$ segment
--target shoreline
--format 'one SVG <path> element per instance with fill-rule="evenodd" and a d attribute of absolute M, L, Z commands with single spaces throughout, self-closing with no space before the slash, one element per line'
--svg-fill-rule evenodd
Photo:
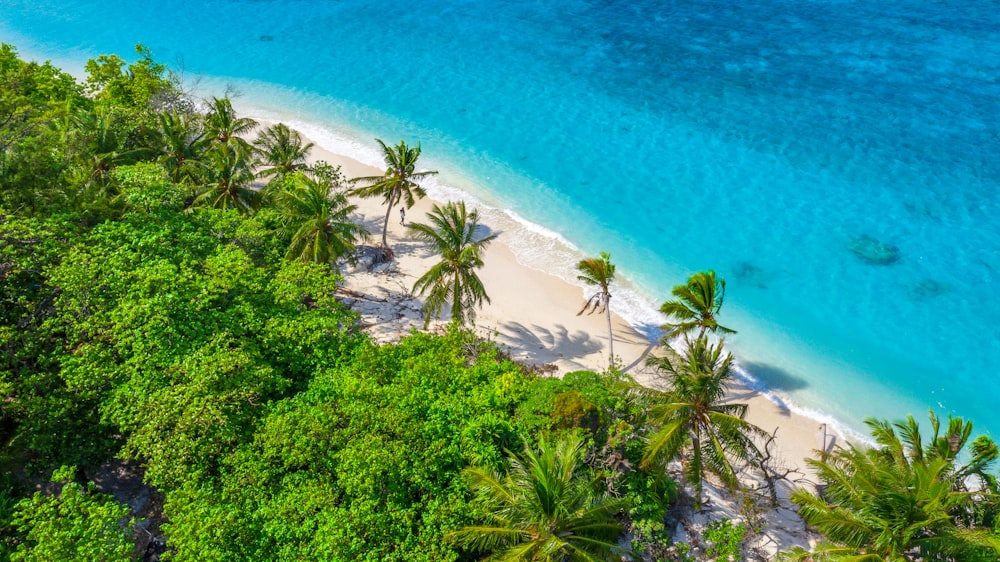
<path fill-rule="evenodd" d="M 481 226 L 501 235 L 486 250 L 480 275 L 492 302 L 478 310 L 475 331 L 511 351 L 514 358 L 529 364 L 557 366 L 559 376 L 577 370 L 602 370 L 607 367 L 607 327 L 603 315 L 575 316 L 587 295 L 584 288 L 558 275 L 524 264 L 504 238 L 505 228 L 497 225 L 498 214 L 511 214 L 488 206 L 475 197 L 453 190 L 453 194 L 480 210 Z M 777 432 L 773 452 L 778 466 L 795 469 L 802 476 L 806 475 L 804 459 L 823 446 L 824 430 L 827 448 L 847 438 L 855 439 L 840 424 L 807 416 L 780 396 L 764 388 L 737 365 L 734 384 L 729 390 L 728 399 L 748 404 L 748 420 L 770 433 Z M 345 288 L 358 293 L 377 288 L 383 297 L 407 300 L 413 283 L 433 262 L 433 256 L 409 238 L 394 209 L 390 216 L 388 239 L 398 258 L 391 268 L 383 272 L 345 272 Z M 303 128 L 301 122 L 243 106 L 239 112 L 266 126 L 280 121 L 299 131 L 305 141 L 315 143 L 308 161 L 324 160 L 340 168 L 345 178 L 382 174 L 385 170 L 360 160 L 355 154 L 340 154 L 312 129 L 324 129 L 315 123 Z M 615 310 L 617 293 L 613 292 L 611 300 L 615 350 L 624 371 L 644 386 L 656 386 L 655 374 L 644 365 L 644 358 L 659 345 Z M 394 340 L 413 328 L 422 329 L 422 322 L 412 304 L 393 311 L 380 329 L 382 340 Z M 356 213 L 377 239 L 386 211 L 381 199 L 350 198 L 359 207 Z M 407 222 L 422 221 L 432 205 L 445 202 L 436 198 L 439 192 L 418 201 L 407 213 Z M 567 255 L 580 252 L 571 243 L 555 238 Z M 362 152 L 362 144 L 344 138 Z M 543 227 L 537 227 L 541 236 L 548 234 Z M 370 322 L 380 323 L 375 312 Z"/>

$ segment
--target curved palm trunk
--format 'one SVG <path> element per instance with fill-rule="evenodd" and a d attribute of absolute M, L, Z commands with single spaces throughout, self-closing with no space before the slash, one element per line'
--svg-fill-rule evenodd
<path fill-rule="evenodd" d="M 609 370 L 614 364 L 613 341 L 612 323 L 611 319 L 610 300 L 611 296 L 609 292 L 604 292 L 605 306 L 605 313 L 607 320 L 609 343 Z"/>
<path fill-rule="evenodd" d="M 387 238 L 387 228 L 390 217 L 391 212 L 394 207 L 398 195 L 395 191 L 388 204 L 383 227 L 382 240 L 382 245 L 384 249 L 388 249 Z"/>
<path fill-rule="evenodd" d="M 460 325 L 464 325 L 464 317 L 461 305 L 461 290 L 460 279 L 458 273 L 456 272 L 454 281 L 452 311 L 452 319 Z"/>

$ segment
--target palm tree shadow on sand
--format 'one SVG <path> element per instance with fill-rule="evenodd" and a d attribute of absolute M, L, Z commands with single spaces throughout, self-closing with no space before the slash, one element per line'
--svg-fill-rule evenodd
<path fill-rule="evenodd" d="M 496 341 L 514 350 L 520 351 L 525 355 L 516 359 L 541 364 L 552 363 L 564 359 L 572 362 L 575 358 L 601 351 L 605 344 L 580 329 L 572 333 L 562 324 L 557 324 L 550 329 L 537 325 L 527 326 L 517 321 L 508 321 L 499 327 L 495 336 Z"/>

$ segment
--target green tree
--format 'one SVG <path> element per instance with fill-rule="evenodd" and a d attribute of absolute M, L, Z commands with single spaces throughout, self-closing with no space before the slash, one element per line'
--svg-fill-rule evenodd
<path fill-rule="evenodd" d="M 614 365 L 613 342 L 613 336 L 611 319 L 609 286 L 614 279 L 615 266 L 610 260 L 610 254 L 606 252 L 601 252 L 600 257 L 584 259 L 577 263 L 576 268 L 580 273 L 577 279 L 589 285 L 596 285 L 599 290 L 587 300 L 582 309 L 577 314 L 578 316 L 585 312 L 591 313 L 596 312 L 605 314 L 607 318 L 607 323 L 609 343 L 609 366 Z"/>
<path fill-rule="evenodd" d="M 198 177 L 206 171 L 205 152 L 208 145 L 198 119 L 192 115 L 171 110 L 157 114 L 157 130 L 155 151 L 158 155 L 157 160 L 168 172 L 171 180 L 176 183 L 194 183 Z"/>
<path fill-rule="evenodd" d="M 238 116 L 228 97 L 218 98 L 213 98 L 204 122 L 206 135 L 214 144 L 230 145 L 247 158 L 253 152 L 250 144 L 244 137 L 252 132 L 259 124 L 252 119 Z"/>
<path fill-rule="evenodd" d="M 739 482 L 734 461 L 755 464 L 760 463 L 761 455 L 753 439 L 766 437 L 767 433 L 744 419 L 748 408 L 746 404 L 724 402 L 727 384 L 731 378 L 732 354 L 723 354 L 723 341 L 712 347 L 704 336 L 687 344 L 683 357 L 669 356 L 651 359 L 650 363 L 666 375 L 672 389 L 660 395 L 662 401 L 651 409 L 650 420 L 658 428 L 650 437 L 642 462 L 643 467 L 661 466 L 681 455 L 685 480 L 694 487 L 696 508 L 700 508 L 704 480 L 707 474 L 714 474 L 731 490 L 737 489 Z"/>
<path fill-rule="evenodd" d="M 134 49 L 139 58 L 135 63 L 128 64 L 118 55 L 102 55 L 94 59 L 88 60 L 85 66 L 87 73 L 86 83 L 88 91 L 93 94 L 98 101 L 128 111 L 159 111 L 188 105 L 183 94 L 179 89 L 176 78 L 170 73 L 166 66 L 153 60 L 151 51 L 139 43 Z"/>
<path fill-rule="evenodd" d="M 73 132 L 79 139 L 78 153 L 81 182 L 86 189 L 87 197 L 108 196 L 116 195 L 108 181 L 111 170 L 116 166 L 132 164 L 149 152 L 141 147 L 133 148 L 126 147 L 124 124 L 118 120 L 112 109 L 98 106 L 92 111 L 80 109 L 73 114 L 72 119 Z"/>
<path fill-rule="evenodd" d="M 85 487 L 73 481 L 75 468 L 64 467 L 53 474 L 53 481 L 62 484 L 59 495 L 48 495 L 38 492 L 17 504 L 12 522 L 24 536 L 24 540 L 11 555 L 12 562 L 45 562 L 58 560 L 123 561 L 130 560 L 134 547 L 131 537 L 132 520 L 127 506 L 115 502 L 111 496 L 95 493 L 94 485 L 90 483 Z"/>
<path fill-rule="evenodd" d="M 932 412 L 930 416 L 933 435 L 927 443 L 923 442 L 918 425 L 910 415 L 906 422 L 891 424 L 886 420 L 866 419 L 878 447 L 851 444 L 838 448 L 823 460 L 808 459 L 823 484 L 822 496 L 803 490 L 796 491 L 791 498 L 805 521 L 831 540 L 810 552 L 800 548 L 785 554 L 785 560 L 850 560 L 895 561 L 930 560 L 979 561 L 996 560 L 1000 554 L 1000 538 L 989 528 L 970 524 L 967 518 L 981 508 L 979 504 L 991 501 L 996 481 L 985 473 L 1000 454 L 995 443 L 987 437 L 977 437 L 968 451 L 963 452 L 971 434 L 972 424 L 959 418 L 951 418 L 943 434 L 938 419 Z M 967 464 L 959 464 L 959 458 L 967 459 Z"/>
<path fill-rule="evenodd" d="M 406 208 L 414 206 L 415 198 L 424 198 L 427 194 L 417 181 L 427 176 L 438 173 L 434 171 L 416 171 L 416 164 L 421 151 L 420 146 L 409 148 L 402 139 L 398 146 L 388 147 L 381 139 L 376 139 L 382 150 L 387 169 L 384 175 L 354 178 L 351 183 L 361 184 L 350 193 L 364 198 L 382 197 L 387 207 L 382 236 L 382 248 L 390 255 L 387 242 L 387 230 L 390 214 L 396 202 L 405 199 Z"/>
<path fill-rule="evenodd" d="M 285 176 L 297 171 L 305 170 L 306 166 L 305 162 L 309 152 L 314 145 L 310 143 L 304 144 L 301 136 L 297 131 L 290 129 L 282 123 L 278 123 L 261 131 L 254 142 L 259 170 L 258 177 L 269 177 L 278 182 Z"/>
<path fill-rule="evenodd" d="M 450 202 L 442 207 L 436 204 L 427 216 L 431 224 L 413 223 L 409 227 L 418 239 L 429 242 L 437 253 L 441 256 L 441 260 L 416 281 L 413 289 L 416 294 L 428 294 L 424 307 L 425 327 L 432 318 L 439 318 L 444 305 L 450 302 L 453 321 L 462 325 L 467 320 L 474 323 L 476 307 L 490 300 L 482 283 L 475 270 L 483 266 L 482 252 L 496 237 L 495 233 L 475 240 L 479 217 L 477 209 L 467 213 L 464 202 Z"/>
<path fill-rule="evenodd" d="M 521 456 L 510 458 L 510 470 L 503 476 L 487 468 L 470 468 L 463 471 L 468 484 L 477 494 L 474 506 L 482 513 L 483 523 L 466 526 L 448 536 L 451 541 L 474 550 L 493 553 L 490 559 L 507 560 L 583 561 L 616 560 L 632 553 L 616 545 L 621 529 L 615 516 L 624 508 L 622 501 L 613 499 L 596 491 L 599 479 L 584 468 L 585 450 L 580 436 L 572 434 L 551 444 L 541 439 L 538 452 L 527 446 Z"/>
<path fill-rule="evenodd" d="M 197 207 L 206 206 L 222 209 L 233 209 L 246 214 L 253 210 L 257 194 L 251 187 L 254 176 L 247 153 L 231 144 L 218 144 L 207 152 L 207 166 L 199 181 L 200 185 L 191 206 Z"/>
<path fill-rule="evenodd" d="M 719 324 L 716 317 L 722 307 L 725 291 L 725 280 L 716 278 L 715 272 L 710 270 L 693 274 L 685 285 L 677 285 L 671 290 L 676 299 L 664 302 L 659 311 L 674 321 L 661 327 L 666 331 L 665 338 L 673 338 L 699 329 L 698 338 L 702 337 L 706 331 L 719 332 L 732 335 L 735 331 Z"/>
<path fill-rule="evenodd" d="M 282 217 L 284 229 L 291 237 L 291 242 L 285 257 L 291 259 L 326 264 L 336 269 L 338 259 L 353 252 L 356 242 L 368 234 L 363 226 L 352 221 L 351 216 L 358 206 L 350 204 L 343 193 L 335 192 L 331 183 L 320 178 L 311 178 L 300 172 L 295 172 L 285 178 L 285 189 L 277 195 L 277 205 Z"/>

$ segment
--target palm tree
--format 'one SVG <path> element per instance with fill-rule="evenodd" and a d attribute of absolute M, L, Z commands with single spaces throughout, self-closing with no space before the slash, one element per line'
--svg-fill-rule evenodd
<path fill-rule="evenodd" d="M 669 322 L 661 327 L 666 331 L 665 338 L 670 338 L 689 333 L 699 327 L 698 339 L 708 331 L 732 334 L 737 332 L 719 324 L 716 317 L 723 303 L 725 291 L 725 280 L 716 278 L 715 272 L 710 270 L 693 274 L 685 285 L 677 285 L 671 290 L 676 300 L 664 302 L 659 311 L 669 318 L 676 319 L 676 322 Z"/>
<path fill-rule="evenodd" d="M 1000 538 L 991 532 L 992 525 L 979 527 L 964 520 L 980 508 L 983 499 L 995 494 L 995 480 L 984 472 L 1000 455 L 994 442 L 984 436 L 974 441 L 970 453 L 962 454 L 973 426 L 959 418 L 950 418 L 947 431 L 942 436 L 937 418 L 931 413 L 934 435 L 928 443 L 922 443 L 918 425 L 910 415 L 906 423 L 890 424 L 885 420 L 866 419 L 878 448 L 851 444 L 837 449 L 823 460 L 808 459 L 824 485 L 821 497 L 800 489 L 791 498 L 805 521 L 826 535 L 829 540 L 810 552 L 800 548 L 784 554 L 785 560 L 857 560 L 890 561 L 931 560 L 996 560 L 1000 554 Z M 981 479 L 974 487 L 978 492 L 970 492 L 968 479 L 978 474 Z M 963 467 L 957 463 L 960 456 L 969 460 Z"/>
<path fill-rule="evenodd" d="M 291 236 L 291 244 L 286 254 L 285 259 L 327 264 L 337 270 L 337 260 L 353 251 L 358 239 L 368 235 L 364 227 L 351 221 L 349 216 L 357 209 L 357 205 L 351 205 L 343 193 L 334 192 L 329 182 L 311 178 L 300 172 L 296 172 L 286 178 L 288 188 L 280 192 L 276 197 L 284 228 Z"/>
<path fill-rule="evenodd" d="M 764 438 L 768 435 L 765 431 L 745 420 L 748 405 L 723 402 L 731 375 L 732 354 L 723 355 L 723 342 L 719 341 L 715 346 L 709 345 L 707 337 L 703 336 L 692 342 L 688 340 L 683 357 L 652 358 L 649 363 L 665 373 L 672 388 L 661 396 L 662 402 L 650 409 L 650 418 L 657 429 L 650 439 L 641 463 L 644 467 L 664 464 L 683 454 L 682 462 L 684 479 L 695 488 L 695 506 L 700 509 L 704 477 L 709 473 L 715 474 L 732 492 L 739 484 L 733 461 L 744 462 L 759 466 L 762 456 L 753 438 Z"/>
<path fill-rule="evenodd" d="M 298 132 L 289 128 L 281 122 L 261 131 L 254 142 L 258 158 L 258 164 L 261 168 L 258 173 L 258 177 L 273 176 L 273 180 L 278 180 L 287 175 L 306 168 L 305 160 L 314 143 L 303 144 L 302 138 Z"/>
<path fill-rule="evenodd" d="M 540 439 L 538 452 L 526 447 L 523 455 L 510 459 L 511 468 L 505 476 L 484 468 L 467 468 L 462 475 L 477 494 L 476 502 L 484 515 L 482 523 L 468 526 L 447 535 L 446 539 L 476 551 L 492 551 L 491 560 L 591 561 L 600 560 L 621 560 L 622 555 L 631 556 L 631 552 L 616 545 L 621 530 L 615 516 L 623 507 L 623 502 L 597 492 L 597 478 L 583 468 L 584 451 L 579 435 L 571 435 L 551 445 Z"/>
<path fill-rule="evenodd" d="M 218 98 L 213 97 L 209 110 L 205 118 L 205 124 L 206 136 L 215 144 L 231 145 L 248 155 L 252 152 L 250 143 L 243 138 L 255 129 L 259 125 L 254 119 L 237 117 L 236 113 L 228 97 Z"/>
<path fill-rule="evenodd" d="M 452 321 L 462 325 L 467 320 L 474 322 L 476 308 L 484 301 L 491 302 L 475 270 L 484 264 L 480 253 L 496 238 L 495 234 L 474 240 L 479 220 L 478 211 L 467 212 L 464 202 L 450 202 L 443 206 L 434 205 L 432 211 L 427 216 L 432 224 L 412 223 L 409 227 L 418 239 L 429 242 L 441 257 L 440 261 L 415 282 L 413 290 L 420 295 L 429 292 L 424 308 L 425 328 L 432 317 L 438 318 L 445 303 L 451 302 Z"/>
<path fill-rule="evenodd" d="M 254 200 L 257 195 L 250 187 L 254 176 L 245 152 L 229 144 L 221 144 L 216 146 L 207 153 L 208 159 L 206 169 L 201 179 L 201 184 L 191 206 L 207 206 L 225 209 L 235 209 L 243 213 L 248 213 L 254 208 Z"/>
<path fill-rule="evenodd" d="M 421 152 L 420 146 L 408 147 L 402 139 L 398 146 L 389 147 L 379 139 L 375 139 L 381 147 L 387 168 L 384 175 L 354 178 L 351 182 L 362 185 L 352 190 L 350 194 L 366 198 L 373 197 L 383 197 L 387 207 L 382 236 L 382 247 L 387 250 L 387 228 L 390 214 L 396 202 L 405 198 L 407 208 L 412 207 L 416 198 L 423 198 L 427 194 L 415 181 L 438 172 L 428 171 L 417 172 L 415 168 L 417 160 Z"/>
<path fill-rule="evenodd" d="M 205 150 L 208 144 L 205 135 L 196 119 L 186 114 L 180 114 L 174 110 L 158 114 L 157 121 L 158 161 L 168 172 L 170 178 L 174 183 L 193 182 L 205 169 Z"/>
<path fill-rule="evenodd" d="M 596 285 L 600 290 L 590 297 L 577 315 L 578 316 L 585 312 L 591 313 L 596 312 L 606 314 L 609 340 L 609 367 L 614 363 L 612 326 L 611 322 L 610 301 L 611 295 L 609 291 L 609 287 L 614 278 L 615 266 L 610 261 L 610 254 L 602 251 L 599 258 L 589 258 L 581 260 L 576 267 L 581 274 L 576 278 L 590 285 Z"/>
<path fill-rule="evenodd" d="M 102 190 L 109 186 L 109 174 L 114 167 L 134 163 L 148 151 L 143 148 L 126 149 L 124 140 L 118 133 L 113 111 L 101 108 L 96 108 L 91 111 L 80 109 L 73 114 L 72 125 L 81 142 L 82 170 L 86 186 L 96 187 Z"/>

